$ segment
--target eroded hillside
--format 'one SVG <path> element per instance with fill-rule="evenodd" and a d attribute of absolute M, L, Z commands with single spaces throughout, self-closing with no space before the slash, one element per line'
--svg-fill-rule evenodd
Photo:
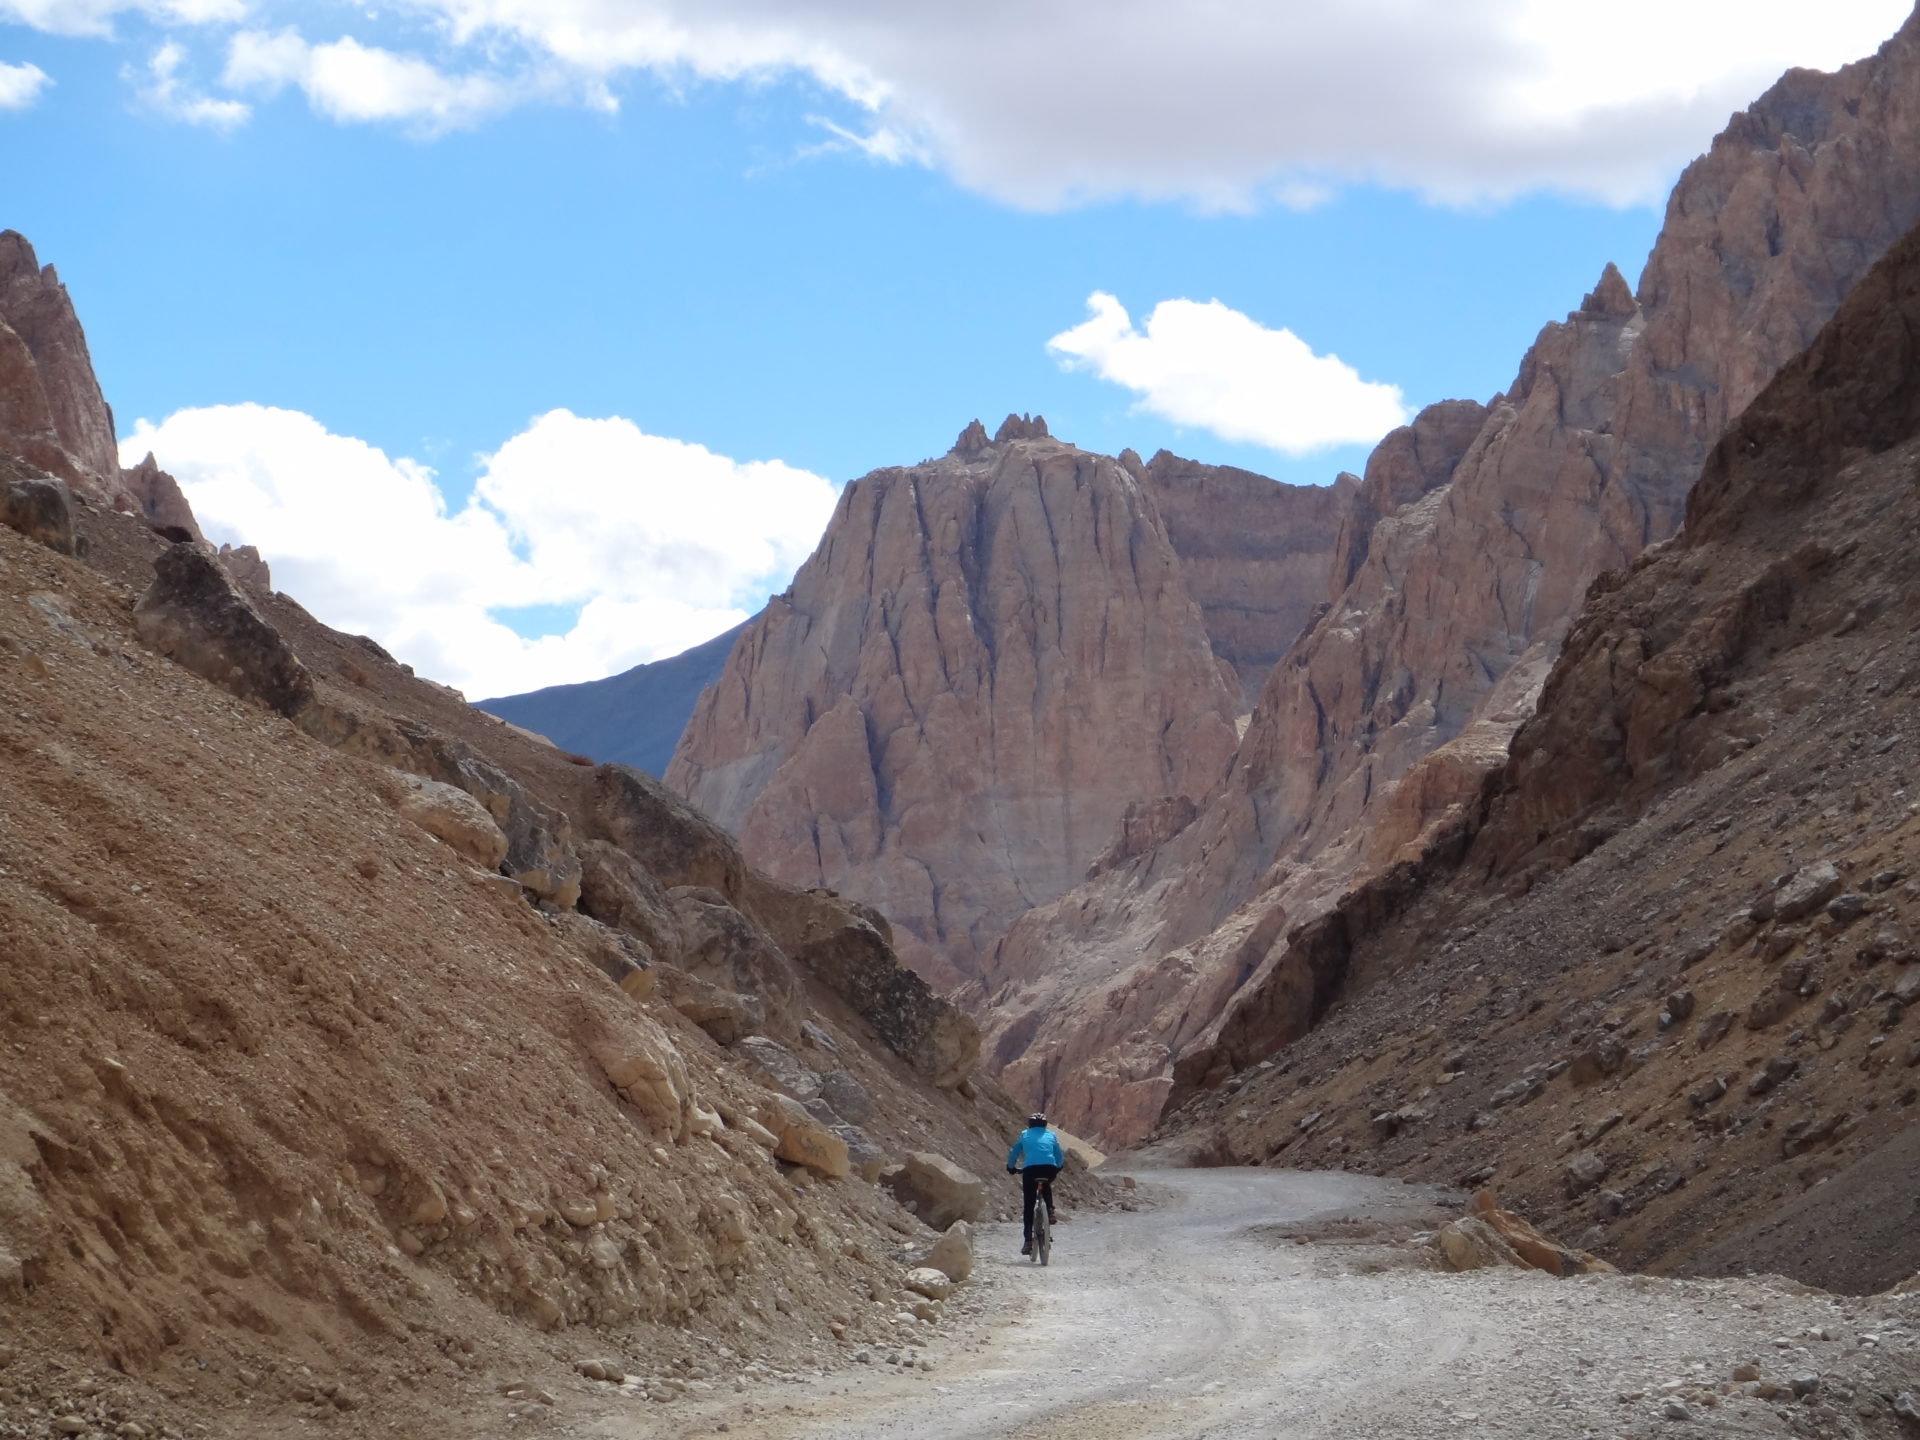
<path fill-rule="evenodd" d="M 995 1175 L 1013 1112 L 976 1068 L 977 1029 L 895 959 L 885 918 L 826 892 L 799 892 L 751 869 L 728 834 L 638 771 L 583 763 L 410 672 L 369 640 L 331 631 L 276 592 L 257 556 L 215 550 L 89 468 L 70 484 L 6 450 L 68 464 L 90 432 L 43 405 L 25 434 L 0 431 L 0 1288 L 0 1427 L 11 1433 L 279 1434 L 322 1421 L 416 1433 L 476 1432 L 590 1406 L 596 1395 L 665 1402 L 720 1375 L 743 1385 L 840 1366 L 868 1345 L 908 1362 L 941 1305 L 902 1286 L 945 1224 L 1005 1207 L 964 1170 Z M 0 389 L 31 397 L 86 360 L 76 321 L 63 346 L 0 352 Z M 964 1274 L 964 1236 L 944 1239 L 938 1262 Z M 33 295 L 72 315 L 48 272 Z M 1065 1181 L 1082 1203 L 1102 1203 L 1091 1179 Z M 178 494 L 150 463 L 153 493 Z"/>
<path fill-rule="evenodd" d="M 1880 1289 L 1920 1269 L 1911 1198 L 1920 1170 L 1920 1035 L 1906 1015 L 1920 997 L 1920 797 L 1912 791 L 1915 687 L 1920 684 L 1920 555 L 1920 231 L 1896 245 L 1821 334 L 1734 423 L 1705 465 L 1679 537 L 1595 586 L 1502 773 L 1429 847 L 1286 939 L 1282 963 L 1233 1010 L 1216 1045 L 1186 1062 L 1182 1083 L 1202 1087 L 1169 1122 L 1220 1160 L 1309 1167 L 1335 1165 L 1491 1185 L 1549 1225 L 1622 1264 L 1722 1273 L 1771 1270 L 1855 1294 Z M 1322 1024 L 1290 1046 L 1303 1011 Z"/>

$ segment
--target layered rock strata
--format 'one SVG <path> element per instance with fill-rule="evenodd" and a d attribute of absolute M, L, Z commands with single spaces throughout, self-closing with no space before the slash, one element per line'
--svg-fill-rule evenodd
<path fill-rule="evenodd" d="M 1221 794 L 1176 834 L 1022 920 L 984 964 L 975 1003 L 991 1016 L 990 1050 L 1013 1087 L 1109 1140 L 1137 1138 L 1157 1114 L 1176 1055 L 1207 1038 L 1239 987 L 1269 971 L 1289 930 L 1324 910 L 1350 885 L 1445 823 L 1498 762 L 1589 583 L 1674 531 L 1706 450 L 1779 366 L 1805 345 L 1871 263 L 1920 213 L 1920 113 L 1909 101 L 1920 72 L 1920 20 L 1913 20 L 1875 56 L 1832 75 L 1792 71 L 1728 127 L 1680 179 L 1636 295 L 1612 266 L 1575 313 L 1542 331 L 1508 392 L 1495 398 L 1451 474 L 1419 494 L 1423 477 L 1447 466 L 1415 467 L 1370 527 L 1359 517 L 1339 562 L 1350 572 L 1329 607 L 1271 675 Z M 1370 839 L 1383 814 L 1404 843 L 1381 855 Z M 1429 411 L 1420 420 L 1434 430 L 1465 419 Z M 1285 1022 L 1299 1030 L 1312 1021 L 1305 1007 Z"/>
<path fill-rule="evenodd" d="M 1069 889 L 1109 843 L 1128 804 L 1164 793 L 1198 798 L 1221 779 L 1234 745 L 1238 682 L 1216 657 L 1150 489 L 1119 463 L 1047 437 L 1043 421 L 1011 417 L 992 442 L 976 424 L 948 456 L 911 468 L 879 470 L 847 487 L 818 551 L 738 640 L 720 682 L 702 696 L 668 771 L 668 783 L 740 836 L 747 857 L 790 883 L 848 891 L 889 916 L 905 954 L 925 973 L 949 983 L 967 976 L 1013 918 Z"/>

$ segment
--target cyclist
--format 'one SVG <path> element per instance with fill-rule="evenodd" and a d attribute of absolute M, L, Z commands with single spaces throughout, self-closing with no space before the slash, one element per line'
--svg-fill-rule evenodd
<path fill-rule="evenodd" d="M 1032 1254 L 1032 1229 L 1036 1196 L 1044 1184 L 1049 1223 L 1058 1223 L 1050 1182 L 1059 1174 L 1066 1158 L 1058 1137 L 1050 1130 L 1044 1113 L 1036 1113 L 1030 1116 L 1027 1128 L 1017 1137 L 1007 1156 L 1007 1173 L 1014 1174 L 1017 1170 L 1022 1173 L 1023 1195 L 1023 1256 Z"/>

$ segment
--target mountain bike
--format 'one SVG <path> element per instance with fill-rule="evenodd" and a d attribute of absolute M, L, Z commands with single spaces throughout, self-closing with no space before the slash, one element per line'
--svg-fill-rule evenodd
<path fill-rule="evenodd" d="M 1039 1180 L 1036 1190 L 1032 1229 L 1032 1260 L 1043 1267 L 1049 1265 L 1052 1245 L 1051 1196 L 1052 1178 Z"/>

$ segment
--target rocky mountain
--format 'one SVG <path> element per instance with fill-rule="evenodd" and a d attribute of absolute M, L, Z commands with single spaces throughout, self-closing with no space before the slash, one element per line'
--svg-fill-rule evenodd
<path fill-rule="evenodd" d="M 497 1434 L 592 1406 L 595 1388 L 669 1405 L 725 1366 L 741 1386 L 847 1366 L 865 1345 L 906 1363 L 905 1325 L 930 1328 L 971 1256 L 964 1220 L 1002 1211 L 973 1171 L 993 1174 L 1014 1119 L 1009 1101 L 977 1068 L 978 1028 L 896 960 L 886 919 L 864 906 L 787 886 L 752 868 L 729 834 L 640 771 L 576 758 L 419 678 L 366 638 L 335 633 L 267 584 L 264 569 L 122 501 L 103 472 L 103 436 L 62 417 L 101 418 L 77 329 L 27 323 L 71 313 L 49 273 L 29 266 L 43 309 L 10 309 L 9 426 L 0 444 L 0 985 L 0 1433 L 284 1435 L 317 1423 L 407 1433 Z M 1080 1173 L 1062 1181 L 1082 1205 L 1110 1203 L 1101 1184 Z"/>
<path fill-rule="evenodd" d="M 643 664 L 602 680 L 546 687 L 535 691 L 474 702 L 480 709 L 546 737 L 560 747 L 605 761 L 633 766 L 657 778 L 664 776 L 676 745 L 702 691 L 720 679 L 728 655 L 744 626 L 739 626 L 670 658 Z"/>
<path fill-rule="evenodd" d="M 1438 406 L 1383 444 L 1363 483 L 1332 574 L 1326 608 L 1270 674 L 1223 787 L 1195 810 L 1161 806 L 1163 834 L 1017 923 L 983 964 L 971 1004 L 990 1021 L 990 1053 L 1012 1087 L 1112 1141 L 1139 1137 L 1153 1124 L 1180 1054 L 1207 1043 L 1237 990 L 1265 981 L 1295 928 L 1326 910 L 1354 884 L 1410 854 L 1474 796 L 1524 718 L 1589 584 L 1675 530 L 1707 450 L 1778 367 L 1804 347 L 1874 260 L 1920 215 L 1916 85 L 1920 78 L 1920 20 L 1911 20 L 1877 55 L 1832 75 L 1793 71 L 1732 122 L 1680 179 L 1636 292 L 1611 265 L 1575 312 L 1542 330 L 1509 389 L 1486 407 Z M 1303 1031 L 1319 1002 L 1303 994 L 1290 1024 Z"/>
<path fill-rule="evenodd" d="M 1875 266 L 1816 339 L 1735 420 L 1708 456 L 1677 535 L 1593 587 L 1506 762 L 1422 849 L 1283 939 L 1281 960 L 1243 993 L 1215 1043 L 1187 1057 L 1171 1123 L 1222 1162 L 1352 1166 L 1493 1185 L 1537 1218 L 1617 1262 L 1720 1274 L 1770 1270 L 1855 1294 L 1890 1286 L 1920 1264 L 1912 1217 L 1920 1047 L 1905 1016 L 1920 997 L 1920 809 L 1910 793 L 1920 559 L 1911 542 L 1920 509 L 1920 230 L 1912 231 Z M 1303 1005 L 1321 1025 L 1299 1039 Z"/>
<path fill-rule="evenodd" d="M 1181 576 L 1200 610 L 1214 654 L 1232 667 L 1241 692 L 1241 714 L 1250 710 L 1270 670 L 1310 621 L 1327 594 L 1327 571 L 1352 511 L 1356 478 L 1345 474 L 1328 487 L 1286 485 L 1249 471 L 1186 460 L 1162 450 L 1145 464 L 1129 449 L 1118 460 L 1149 492 L 1180 563 Z"/>
<path fill-rule="evenodd" d="M 1159 795 L 1194 801 L 1219 782 L 1234 748 L 1240 683 L 1216 655 L 1148 478 L 1049 436 L 1043 420 L 1011 416 L 991 440 L 976 421 L 947 455 L 914 467 L 879 470 L 847 486 L 818 550 L 736 643 L 719 683 L 702 696 L 667 773 L 667 783 L 739 836 L 745 854 L 784 881 L 857 895 L 894 921 L 907 959 L 938 982 L 965 980 L 1013 919 L 1069 889 L 1111 842 L 1130 804 Z"/>
<path fill-rule="evenodd" d="M 137 514 L 158 527 L 177 529 L 195 540 L 202 537 L 177 484 L 149 458 L 130 471 L 120 468 L 112 416 L 94 374 L 83 332 L 67 294 L 52 266 L 41 267 L 31 245 L 17 231 L 0 231 L 0 451 L 56 475 L 92 502 Z"/>

